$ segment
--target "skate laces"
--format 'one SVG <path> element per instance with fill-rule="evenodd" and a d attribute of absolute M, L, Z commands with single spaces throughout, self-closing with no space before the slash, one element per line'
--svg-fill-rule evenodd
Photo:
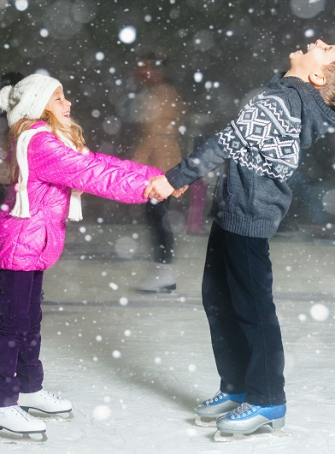
<path fill-rule="evenodd" d="M 258 406 L 244 402 L 236 408 L 230 412 L 229 413 L 229 414 L 232 419 L 244 417 L 253 413 L 254 412 L 256 412 L 259 407 L 260 406 Z"/>
<path fill-rule="evenodd" d="M 227 395 L 219 390 L 213 397 L 214 398 L 209 399 L 206 401 L 205 402 L 206 405 L 210 405 L 211 404 L 215 401 L 216 402 L 223 399 L 223 397 L 226 397 Z"/>
<path fill-rule="evenodd" d="M 40 396 L 45 399 L 47 399 L 51 401 L 60 401 L 63 399 L 53 393 L 49 391 L 42 389 L 40 392 Z"/>
<path fill-rule="evenodd" d="M 25 411 L 19 406 L 14 405 L 16 406 L 11 406 L 9 407 L 12 413 L 17 413 L 23 418 L 27 421 L 31 421 L 33 418 L 29 413 Z"/>

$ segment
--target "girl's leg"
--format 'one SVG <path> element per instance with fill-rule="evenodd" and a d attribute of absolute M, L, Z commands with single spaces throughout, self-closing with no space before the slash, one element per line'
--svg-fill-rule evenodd
<path fill-rule="evenodd" d="M 248 403 L 264 406 L 285 404 L 284 381 L 283 371 L 284 367 L 284 354 L 280 328 L 272 295 L 272 266 L 269 255 L 269 247 L 267 239 L 245 237 L 225 232 L 227 279 L 235 316 L 240 330 L 234 335 L 230 333 L 237 342 L 242 330 L 244 340 L 248 339 L 246 348 L 250 357 L 245 379 L 245 390 L 248 394 L 246 399 Z"/>
<path fill-rule="evenodd" d="M 42 384 L 44 376 L 42 363 L 39 359 L 41 343 L 41 323 L 42 319 L 41 300 L 43 277 L 43 271 L 35 271 L 30 300 L 29 318 L 30 328 L 24 337 L 24 341 L 20 345 L 17 367 L 16 371 L 20 386 L 20 392 L 26 393 L 30 393 L 38 391 L 42 388 Z"/>
<path fill-rule="evenodd" d="M 203 278 L 202 292 L 204 308 L 209 322 L 213 350 L 217 368 L 221 379 L 221 384 L 220 388 L 222 392 L 234 394 L 245 393 L 245 383 L 246 373 L 250 357 L 247 340 L 238 322 L 232 303 L 232 297 L 228 283 L 228 276 L 229 272 L 226 261 L 225 231 L 215 222 L 213 222 L 209 238 Z"/>
<path fill-rule="evenodd" d="M 0 275 L 0 380 L 0 407 L 16 405 L 18 399 L 19 391 L 31 392 L 42 388 L 43 372 L 42 365 L 38 358 L 40 347 L 40 337 L 39 330 L 41 318 L 40 305 L 43 272 L 1 270 Z"/>

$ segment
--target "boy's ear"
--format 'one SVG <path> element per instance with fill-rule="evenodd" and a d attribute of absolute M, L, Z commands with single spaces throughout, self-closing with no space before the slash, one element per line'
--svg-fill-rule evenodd
<path fill-rule="evenodd" d="M 314 85 L 316 87 L 321 87 L 325 85 L 326 83 L 326 77 L 323 72 L 317 72 L 309 74 L 308 78 L 310 83 Z"/>

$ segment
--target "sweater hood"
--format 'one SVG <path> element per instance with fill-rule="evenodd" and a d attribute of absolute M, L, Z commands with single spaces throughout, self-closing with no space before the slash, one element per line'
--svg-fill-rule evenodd
<path fill-rule="evenodd" d="M 300 135 L 300 144 L 301 148 L 306 148 L 310 147 L 311 143 L 324 135 L 328 131 L 330 127 L 335 125 L 335 112 L 330 107 L 326 105 L 323 99 L 316 88 L 311 84 L 296 77 L 283 77 L 285 73 L 277 73 L 270 81 L 268 87 L 271 89 L 287 90 L 288 102 L 291 104 L 293 115 L 301 118 L 302 124 L 302 129 Z"/>

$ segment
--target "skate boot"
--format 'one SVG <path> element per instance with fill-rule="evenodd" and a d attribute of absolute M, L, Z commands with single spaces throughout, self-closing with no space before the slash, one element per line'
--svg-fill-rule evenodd
<path fill-rule="evenodd" d="M 39 433 L 43 434 L 46 430 L 46 426 L 44 422 L 38 418 L 32 416 L 21 408 L 16 405 L 14 406 L 4 407 L 0 407 L 0 430 L 5 429 L 12 432 L 20 434 L 30 434 Z"/>
<path fill-rule="evenodd" d="M 72 410 L 72 406 L 71 402 L 65 399 L 62 399 L 50 392 L 43 390 L 32 393 L 19 393 L 18 405 L 27 411 L 30 409 L 32 409 L 46 413 L 50 414 L 65 413 L 70 413 Z"/>
<path fill-rule="evenodd" d="M 155 293 L 161 292 L 168 293 L 176 289 L 176 280 L 170 265 L 164 264 L 157 265 L 153 275 L 137 287 L 137 291 L 138 290 L 142 292 L 151 292 Z"/>
<path fill-rule="evenodd" d="M 198 405 L 195 409 L 197 416 L 195 422 L 197 425 L 205 427 L 212 426 L 216 426 L 216 419 L 231 410 L 239 406 L 244 401 L 246 397 L 246 393 L 236 394 L 227 394 L 219 391 L 214 397 L 205 401 Z"/>
<path fill-rule="evenodd" d="M 279 429 L 285 425 L 285 421 L 286 405 L 260 406 L 254 405 L 244 402 L 240 406 L 228 413 L 222 416 L 217 419 L 217 426 L 218 432 L 222 432 L 226 434 L 249 434 L 255 431 L 260 427 L 264 425 L 270 425 L 274 430 Z"/>

